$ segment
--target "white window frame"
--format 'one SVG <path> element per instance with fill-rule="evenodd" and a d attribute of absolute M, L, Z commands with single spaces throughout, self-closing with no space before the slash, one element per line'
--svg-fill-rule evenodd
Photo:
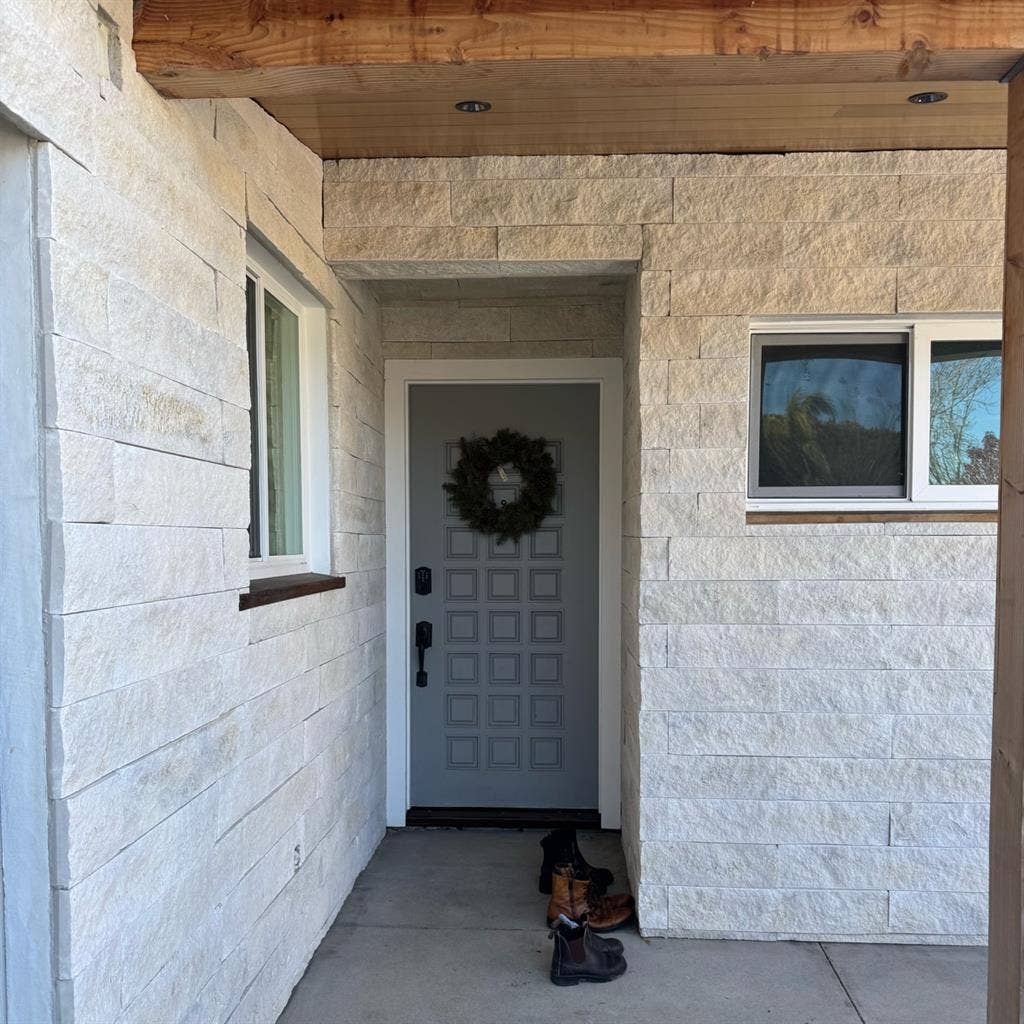
<path fill-rule="evenodd" d="M 328 399 L 327 394 L 326 309 L 316 296 L 301 284 L 289 270 L 254 238 L 247 237 L 246 277 L 255 283 L 258 445 L 251 471 L 261 470 L 258 477 L 261 518 L 260 557 L 249 559 L 249 575 L 253 579 L 313 572 L 330 572 Z M 264 291 L 268 291 L 297 317 L 299 350 L 300 453 L 303 551 L 300 555 L 267 555 L 269 540 L 267 477 L 265 466 L 266 443 L 264 309 Z"/>
<path fill-rule="evenodd" d="M 996 510 L 998 502 L 998 486 L 942 486 L 929 483 L 930 391 L 931 342 L 946 340 L 1002 340 L 1002 321 L 998 314 L 928 315 L 890 317 L 790 318 L 765 318 L 750 322 L 751 347 L 749 356 L 750 385 L 748 412 L 753 406 L 760 382 L 753 379 L 753 335 L 814 334 L 902 333 L 908 336 L 907 495 L 899 498 L 841 497 L 750 497 L 748 484 L 747 510 L 752 511 L 984 511 Z M 754 444 L 752 423 L 747 445 L 747 474 L 749 482 Z"/>

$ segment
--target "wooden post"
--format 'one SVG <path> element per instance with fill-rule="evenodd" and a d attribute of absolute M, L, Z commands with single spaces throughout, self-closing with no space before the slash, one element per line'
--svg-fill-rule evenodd
<path fill-rule="evenodd" d="M 1000 505 L 997 581 L 996 643 L 991 796 L 988 1007 L 988 1024 L 1022 1024 L 1022 991 L 1024 980 L 1024 885 L 1024 631 L 1024 74 L 1019 74 L 1009 85 L 1006 233 L 1003 348 Z"/>

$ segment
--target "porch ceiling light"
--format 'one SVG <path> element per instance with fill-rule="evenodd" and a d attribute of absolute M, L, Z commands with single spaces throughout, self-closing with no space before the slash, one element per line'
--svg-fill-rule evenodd
<path fill-rule="evenodd" d="M 466 113 L 480 113 L 489 111 L 493 105 L 490 102 L 481 100 L 471 100 L 458 101 L 454 105 L 456 110 Z"/>
<path fill-rule="evenodd" d="M 913 94 L 908 97 L 908 102 L 916 104 L 932 104 L 942 102 L 948 98 L 948 93 L 940 91 L 927 91 Z"/>

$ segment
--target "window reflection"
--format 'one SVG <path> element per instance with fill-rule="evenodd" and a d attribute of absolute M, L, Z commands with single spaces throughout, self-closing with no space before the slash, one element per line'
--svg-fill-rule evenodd
<path fill-rule="evenodd" d="M 931 381 L 929 455 L 929 483 L 937 485 L 994 485 L 998 483 L 999 463 L 1001 368 L 1001 343 L 997 341 L 935 341 L 931 347 Z"/>
<path fill-rule="evenodd" d="M 265 291 L 266 431 L 266 462 L 268 503 L 269 555 L 296 555 L 303 551 L 302 525 L 301 440 L 298 317 L 269 292 Z"/>
<path fill-rule="evenodd" d="M 250 432 L 251 454 L 250 493 L 249 558 L 261 557 L 261 535 L 260 466 L 259 423 L 258 411 L 259 407 L 259 364 L 257 348 L 259 341 L 257 326 L 257 296 L 256 281 L 246 276 L 246 328 L 250 399 Z"/>
<path fill-rule="evenodd" d="M 885 489 L 885 493 L 905 492 L 907 343 L 901 335 L 881 335 L 892 341 L 879 343 L 823 343 L 812 338 L 805 344 L 764 344 L 761 354 L 761 395 L 758 474 L 760 488 L 843 489 Z"/>

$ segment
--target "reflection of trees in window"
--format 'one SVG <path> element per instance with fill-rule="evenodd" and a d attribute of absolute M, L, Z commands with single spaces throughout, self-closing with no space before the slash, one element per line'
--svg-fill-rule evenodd
<path fill-rule="evenodd" d="M 989 485 L 999 483 L 1000 440 L 993 432 L 986 431 L 980 447 L 971 447 L 967 449 L 968 458 L 961 475 L 960 483 L 972 485 Z"/>
<path fill-rule="evenodd" d="M 999 439 L 997 432 L 985 429 L 986 424 L 998 421 L 1001 373 L 999 343 L 935 342 L 933 346 L 931 369 L 931 416 L 929 458 L 929 480 L 934 485 L 996 484 L 998 478 Z"/>
<path fill-rule="evenodd" d="M 904 454 L 901 407 L 887 402 L 879 426 L 868 426 L 851 419 L 838 420 L 834 403 L 821 393 L 804 393 L 798 389 L 790 396 L 784 413 L 762 414 L 760 441 L 760 482 L 761 486 L 816 487 L 888 486 L 902 483 L 904 476 Z"/>
<path fill-rule="evenodd" d="M 267 290 L 264 294 L 266 403 L 266 463 L 269 543 L 268 555 L 289 555 L 302 553 L 301 439 L 298 317 Z"/>

